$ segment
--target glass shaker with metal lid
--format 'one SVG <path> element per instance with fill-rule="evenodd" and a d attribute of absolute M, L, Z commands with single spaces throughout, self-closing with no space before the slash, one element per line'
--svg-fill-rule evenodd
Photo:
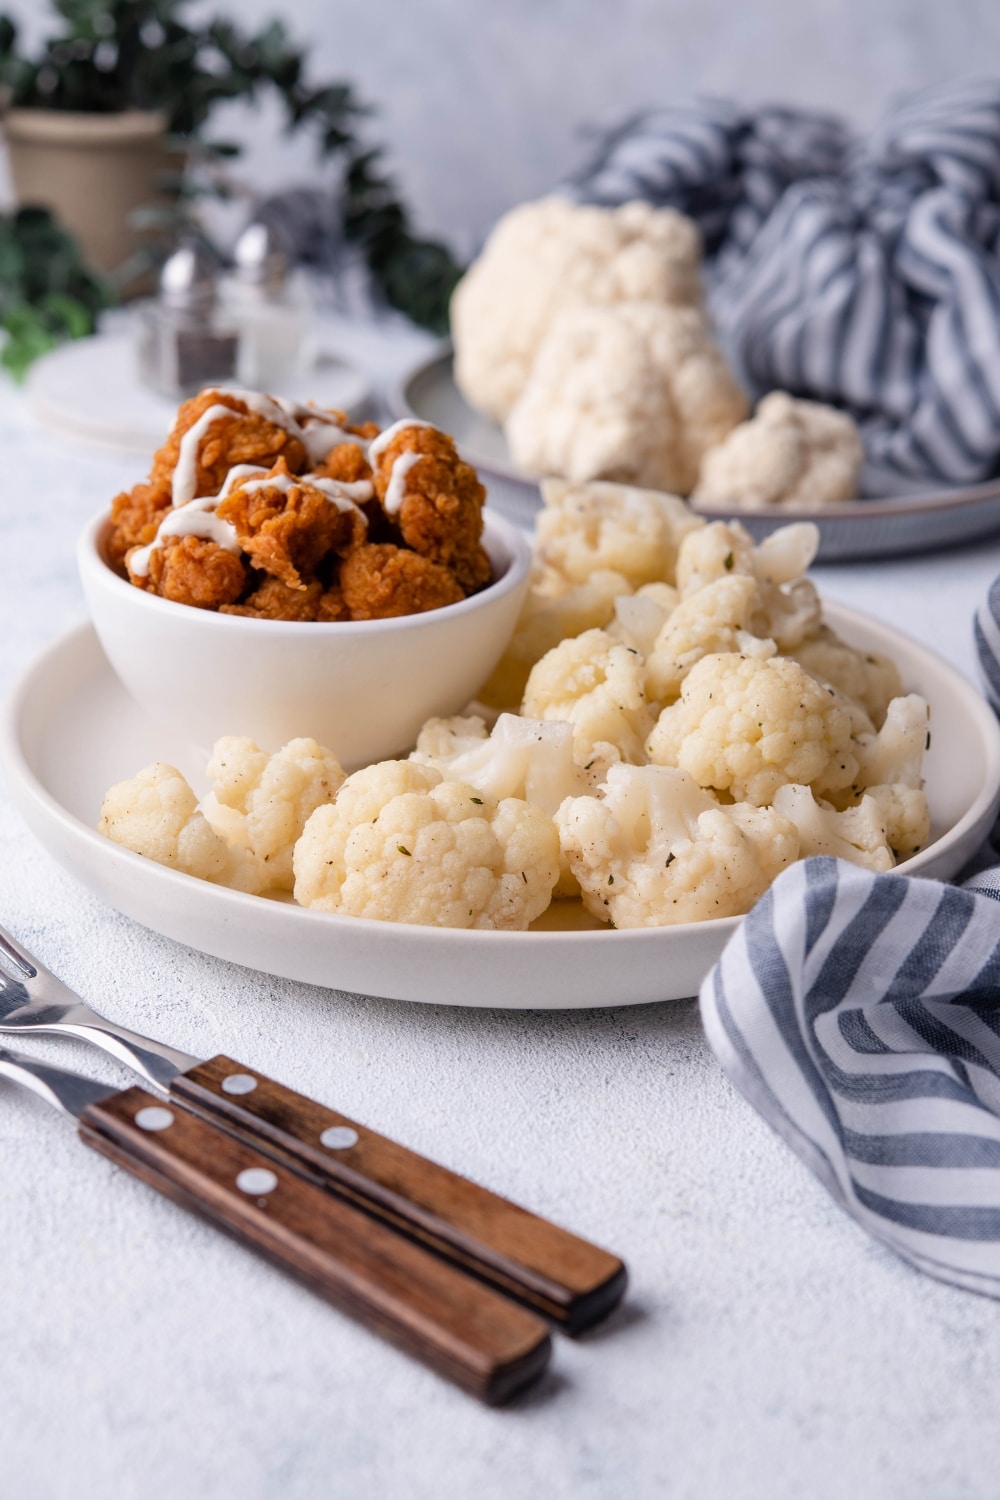
<path fill-rule="evenodd" d="M 175 399 L 196 393 L 205 386 L 236 378 L 239 335 L 233 321 L 220 308 L 218 300 L 220 266 L 217 256 L 202 239 L 190 235 L 168 258 L 160 273 L 157 298 L 138 309 L 139 326 L 137 348 L 140 372 L 145 382 L 163 394 Z"/>
<path fill-rule="evenodd" d="M 252 221 L 241 234 L 234 250 L 234 271 L 224 279 L 223 292 L 225 309 L 240 331 L 236 373 L 241 384 L 252 388 L 272 390 L 285 388 L 314 362 L 316 352 L 314 334 L 314 307 L 303 278 L 294 271 L 286 243 L 274 224 Z"/>

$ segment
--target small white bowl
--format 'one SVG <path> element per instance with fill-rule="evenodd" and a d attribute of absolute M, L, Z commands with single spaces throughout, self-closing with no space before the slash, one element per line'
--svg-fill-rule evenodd
<path fill-rule="evenodd" d="M 427 717 L 458 713 L 489 676 L 514 630 L 527 585 L 531 551 L 526 537 L 511 523 L 491 512 L 485 513 L 483 542 L 492 563 L 495 581 L 484 590 L 456 604 L 419 614 L 375 621 L 319 622 L 269 621 L 199 609 L 160 598 L 126 582 L 108 564 L 104 546 L 110 522 L 106 511 L 87 526 L 78 545 L 78 564 L 92 620 L 113 669 L 133 698 L 150 715 L 205 751 L 222 735 L 246 735 L 272 751 L 294 737 L 311 736 L 334 751 L 347 770 L 409 751 Z"/>

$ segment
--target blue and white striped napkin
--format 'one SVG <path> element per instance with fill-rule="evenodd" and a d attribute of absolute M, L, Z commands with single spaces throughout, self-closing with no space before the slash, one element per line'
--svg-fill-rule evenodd
<path fill-rule="evenodd" d="M 840 121 L 814 112 L 769 108 L 749 111 L 715 100 L 639 113 L 603 139 L 585 167 L 562 190 L 582 201 L 612 205 L 638 197 L 685 212 L 700 224 L 706 249 L 711 307 L 727 350 L 756 395 L 777 388 L 842 406 L 857 418 L 867 453 L 864 494 L 896 493 L 985 480 L 1000 468 L 1000 79 L 966 79 L 932 87 L 892 105 L 867 139 L 855 138 Z"/>
<path fill-rule="evenodd" d="M 729 1078 L 864 1228 L 921 1269 L 945 1281 L 1000 1297 L 1000 849 L 988 847 L 981 862 L 986 867 L 960 888 L 901 875 L 878 875 L 830 858 L 813 858 L 787 869 L 748 916 L 702 987 L 700 1004 L 708 1041 Z M 1000 713 L 1000 578 L 976 617 L 976 638 L 988 695 Z"/>

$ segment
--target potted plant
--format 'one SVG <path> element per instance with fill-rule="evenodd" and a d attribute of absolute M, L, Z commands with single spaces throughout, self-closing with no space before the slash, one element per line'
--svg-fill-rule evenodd
<path fill-rule="evenodd" d="M 279 21 L 251 35 L 224 19 L 185 20 L 191 0 L 51 0 L 59 29 L 31 58 L 19 51 L 17 25 L 0 15 L 0 85 L 5 103 L 4 122 L 18 202 L 46 204 L 77 238 L 90 265 L 113 272 L 126 261 L 135 243 L 134 210 L 149 205 L 164 188 L 185 192 L 184 164 L 233 156 L 238 147 L 208 140 L 204 132 L 214 108 L 224 101 L 254 99 L 262 89 L 274 90 L 284 103 L 289 130 L 310 129 L 322 156 L 338 158 L 343 233 L 360 248 L 375 282 L 390 303 L 430 328 L 446 327 L 447 301 L 459 271 L 445 246 L 412 235 L 407 211 L 379 166 L 379 154 L 358 140 L 354 124 L 365 111 L 348 84 L 307 82 L 304 52 L 293 46 Z"/>

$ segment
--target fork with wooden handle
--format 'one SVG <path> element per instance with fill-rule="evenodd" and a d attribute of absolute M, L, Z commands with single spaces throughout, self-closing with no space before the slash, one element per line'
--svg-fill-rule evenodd
<path fill-rule="evenodd" d="M 538 1377 L 551 1357 L 551 1338 L 542 1320 L 363 1212 L 280 1166 L 245 1142 L 199 1116 L 166 1106 L 162 1099 L 137 1086 L 120 1092 L 81 1076 L 0 1048 L 0 1075 L 33 1091 L 76 1118 L 83 1141 L 189 1210 L 196 1212 L 305 1282 L 312 1289 L 489 1404 L 501 1403 Z"/>
<path fill-rule="evenodd" d="M 578 1332 L 606 1314 L 622 1296 L 627 1280 L 625 1265 L 614 1255 L 334 1111 L 223 1055 L 204 1061 L 119 1026 L 103 1018 L 0 927 L 0 1034 L 61 1033 L 89 1040 L 119 1058 L 176 1101 L 248 1141 L 278 1163 L 339 1196 L 556 1322 L 568 1332 Z"/>

